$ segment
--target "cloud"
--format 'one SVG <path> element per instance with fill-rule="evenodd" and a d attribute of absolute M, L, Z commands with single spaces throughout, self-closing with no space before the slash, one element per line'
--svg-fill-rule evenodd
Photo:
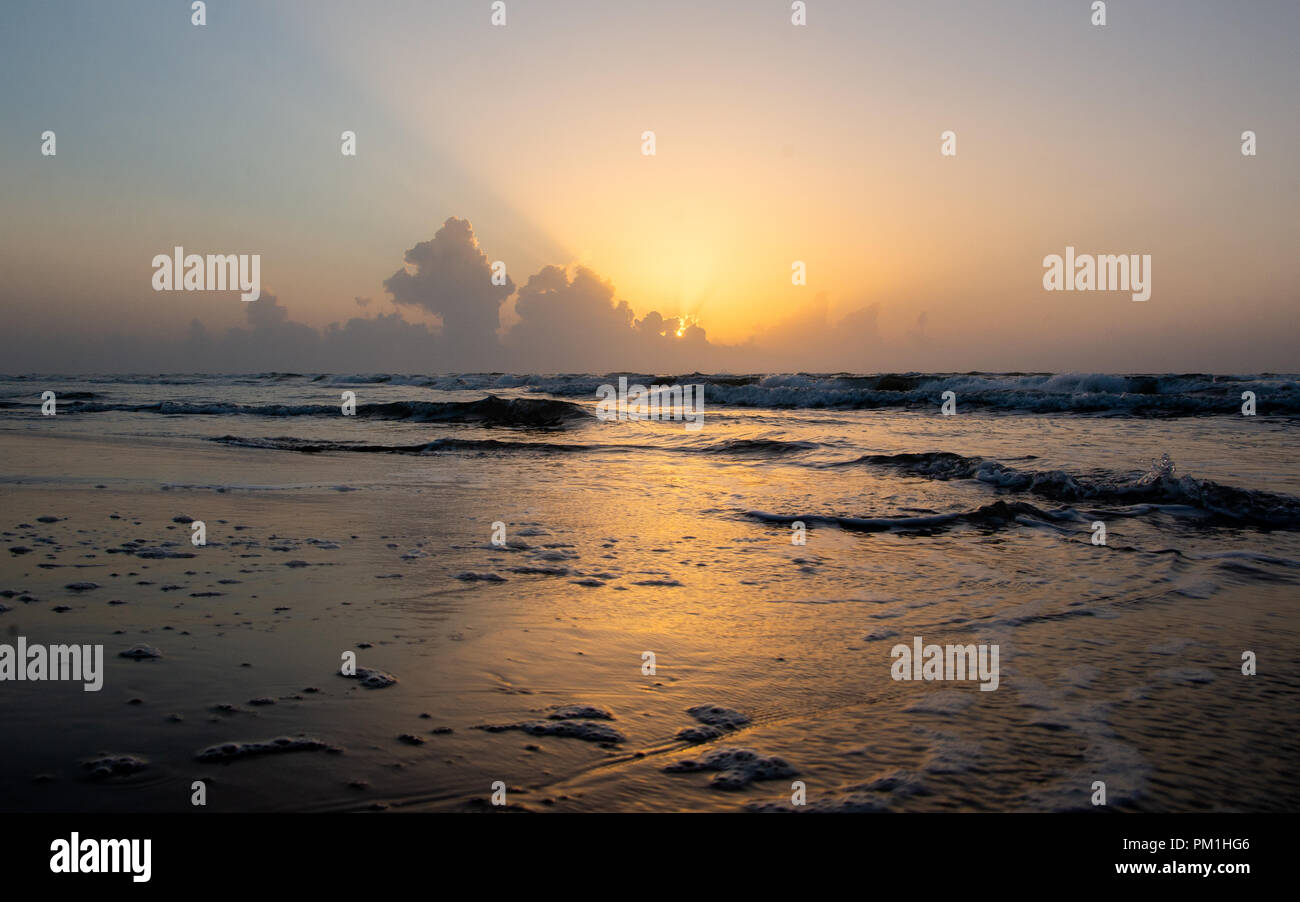
<path fill-rule="evenodd" d="M 418 243 L 404 253 L 405 266 L 383 282 L 384 289 L 391 294 L 394 304 L 413 306 L 441 317 L 443 335 L 449 344 L 463 351 L 495 356 L 501 304 L 515 291 L 515 284 L 507 277 L 504 285 L 493 284 L 490 261 L 479 246 L 469 221 L 450 216 L 431 240 Z"/>
<path fill-rule="evenodd" d="M 634 370 L 648 371 L 705 365 L 708 359 L 716 358 L 720 349 L 710 343 L 704 329 L 651 311 L 639 320 L 626 300 L 616 299 L 614 286 L 585 265 L 567 268 L 550 264 L 529 278 L 520 291 L 514 308 L 519 319 L 503 334 L 502 343 L 514 368 L 545 371 Z"/>
<path fill-rule="evenodd" d="M 345 324 L 332 323 L 321 330 L 292 320 L 276 296 L 264 293 L 260 299 L 247 305 L 246 312 L 249 328 L 233 328 L 219 336 L 209 333 L 199 320 L 192 321 L 190 331 L 183 343 L 183 357 L 191 363 L 186 369 L 213 372 L 252 372 L 275 371 L 315 372 L 424 372 L 438 359 L 442 340 L 424 324 L 406 322 L 400 313 L 383 314 L 370 318 L 351 318 Z"/>
<path fill-rule="evenodd" d="M 394 313 L 356 317 L 319 328 L 294 320 L 278 296 L 264 291 L 260 300 L 243 305 L 247 324 L 216 335 L 196 319 L 185 336 L 167 342 L 133 335 L 92 336 L 61 331 L 57 344 L 5 334 L 12 371 L 260 372 L 273 371 L 354 373 L 371 372 L 448 373 L 465 371 L 647 373 L 880 370 L 896 365 L 879 330 L 880 304 L 865 305 L 834 322 L 825 292 L 739 345 L 718 344 L 698 322 L 665 316 L 654 308 L 639 316 L 628 301 L 617 297 L 616 286 L 585 265 L 546 265 L 517 290 L 513 281 L 493 286 L 489 261 L 467 220 L 451 216 L 432 238 L 405 251 L 405 266 L 382 283 L 398 307 Z M 407 321 L 401 313 L 403 305 L 432 315 L 441 325 Z M 927 316 L 922 313 L 905 339 L 924 342 Z M 514 319 L 508 328 L 501 328 L 502 305 L 514 295 Z M 356 297 L 354 302 L 363 309 L 373 304 L 369 297 Z"/>

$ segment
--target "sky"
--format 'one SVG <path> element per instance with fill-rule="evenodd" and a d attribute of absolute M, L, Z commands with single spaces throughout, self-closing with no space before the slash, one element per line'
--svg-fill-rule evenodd
<path fill-rule="evenodd" d="M 1300 2 L 1109 1 L 1104 26 L 1092 25 L 1092 0 L 850 2 L 807 0 L 806 26 L 792 25 L 791 2 L 505 0 L 506 25 L 493 26 L 491 2 L 208 2 L 206 26 L 193 26 L 189 0 L 19 1 L 0 5 L 0 372 L 317 371 L 988 371 L 1300 372 L 1300 226 Z M 193 254 L 260 254 L 262 298 L 245 304 L 234 291 L 154 292 L 152 259 L 178 246 Z M 1128 292 L 1044 291 L 1044 258 L 1069 247 L 1081 254 L 1151 255 L 1151 299 L 1135 303 Z M 508 285 L 491 284 L 491 262 L 505 262 Z M 356 133 L 356 156 L 340 153 L 342 131 Z M 44 131 L 56 132 L 56 155 L 41 154 Z M 1256 155 L 1241 154 L 1245 130 L 1256 133 Z M 943 132 L 955 133 L 955 156 L 941 153 Z M 807 284 L 791 284 L 795 261 L 803 263 Z M 643 132 L 654 131 L 655 154 L 643 154 Z"/>

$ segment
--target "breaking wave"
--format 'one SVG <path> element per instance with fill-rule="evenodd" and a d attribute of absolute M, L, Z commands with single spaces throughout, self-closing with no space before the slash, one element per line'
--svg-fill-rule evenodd
<path fill-rule="evenodd" d="M 1240 414 L 1243 392 L 1253 392 L 1261 415 L 1300 415 L 1300 376 L 1289 374 L 1226 375 L 1206 374 L 1007 373 L 763 374 L 735 375 L 705 374 L 513 374 L 491 373 L 434 375 L 262 373 L 233 376 L 79 376 L 78 381 L 166 385 L 207 384 L 334 386 L 363 385 L 405 386 L 438 391 L 515 391 L 594 400 L 597 388 L 624 376 L 633 384 L 702 384 L 709 405 L 781 409 L 821 409 L 928 408 L 938 406 L 945 391 L 955 392 L 959 409 L 1022 412 L 1154 417 Z M 0 381 L 23 383 L 51 377 L 9 376 Z M 244 412 L 219 410 L 224 405 L 206 405 L 207 413 Z M 84 410 L 125 408 L 85 405 Z M 206 412 L 170 409 L 168 413 Z M 422 402 L 400 402 L 418 408 Z M 423 415 L 417 412 L 399 418 Z"/>
<path fill-rule="evenodd" d="M 228 435 L 209 439 L 213 442 L 240 447 L 308 453 L 344 452 L 413 455 L 434 455 L 443 453 L 482 454 L 515 452 L 536 453 L 570 453 L 592 450 L 589 445 L 483 439 L 479 440 L 452 438 L 443 438 L 427 442 L 395 445 L 354 442 L 321 441 L 288 437 L 262 438 Z"/>
<path fill-rule="evenodd" d="M 1145 473 L 1084 475 L 1058 470 L 1026 470 L 1013 468 L 999 461 L 944 452 L 867 455 L 831 466 L 863 464 L 885 467 L 920 477 L 938 480 L 971 479 L 1011 492 L 1030 494 L 1058 502 L 1191 507 L 1219 518 L 1260 526 L 1285 529 L 1300 528 L 1300 499 L 1293 496 L 1255 489 L 1241 488 L 1176 474 L 1173 462 L 1166 454 Z"/>
<path fill-rule="evenodd" d="M 471 423 L 499 426 L 561 427 L 577 421 L 590 419 L 592 415 L 580 405 L 560 400 L 524 398 L 505 399 L 491 395 L 476 401 L 399 401 L 356 405 L 355 416 L 359 418 L 436 423 Z M 266 417 L 341 416 L 338 404 L 248 405 L 231 403 L 192 403 L 165 401 L 141 404 L 97 402 L 73 402 L 65 406 L 68 412 L 89 413 L 113 411 L 152 413 L 167 415 L 237 415 Z"/>
<path fill-rule="evenodd" d="M 765 523 L 788 525 L 798 521 L 808 524 L 834 525 L 844 529 L 866 532 L 899 531 L 903 532 L 918 531 L 925 532 L 942 530 L 958 524 L 968 524 L 996 528 L 1010 524 L 1031 522 L 1043 524 L 1082 521 L 1083 515 L 1069 509 L 1054 511 L 1045 510 L 1025 502 L 997 501 L 972 510 L 921 516 L 905 516 L 865 518 L 816 514 L 785 515 L 755 510 L 745 511 L 746 516 Z"/>

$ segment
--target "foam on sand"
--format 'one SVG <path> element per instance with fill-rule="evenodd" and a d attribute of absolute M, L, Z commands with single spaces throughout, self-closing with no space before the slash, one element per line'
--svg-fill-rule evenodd
<path fill-rule="evenodd" d="M 751 722 L 749 717 L 737 711 L 717 705 L 704 704 L 692 707 L 686 711 L 703 725 L 684 728 L 677 733 L 675 739 L 692 743 L 702 743 L 715 740 L 736 729 Z"/>
<path fill-rule="evenodd" d="M 614 720 L 614 715 L 608 710 L 594 705 L 578 704 L 571 704 L 558 707 L 547 717 L 552 720 L 581 719 Z"/>
<path fill-rule="evenodd" d="M 476 728 L 490 732 L 501 732 L 515 730 L 538 736 L 551 736 L 565 738 L 573 738 L 594 743 L 615 744 L 625 742 L 626 738 L 622 733 L 609 725 L 587 721 L 567 720 L 553 721 L 549 720 L 495 725 L 481 725 Z"/>
<path fill-rule="evenodd" d="M 359 680 L 362 686 L 368 689 L 383 689 L 395 684 L 399 681 L 395 676 L 382 670 L 357 667 L 355 674 L 339 674 L 347 678 Z"/>
<path fill-rule="evenodd" d="M 338 753 L 342 750 L 316 739 L 305 737 L 292 738 L 288 737 L 280 737 L 270 740 L 239 743 L 231 742 L 209 747 L 199 752 L 196 757 L 201 761 L 233 761 L 261 755 L 286 753 L 290 752 L 323 750 Z"/>
<path fill-rule="evenodd" d="M 796 775 L 797 771 L 782 758 L 775 756 L 763 756 L 751 750 L 742 748 L 723 748 L 711 752 L 700 760 L 686 759 L 665 767 L 663 771 L 671 773 L 688 773 L 712 771 L 717 772 L 710 785 L 716 788 L 731 790 L 743 788 L 756 781 L 777 779 Z"/>
<path fill-rule="evenodd" d="M 751 719 L 746 715 L 737 711 L 718 705 L 703 704 L 687 709 L 687 713 L 702 723 L 727 729 L 735 729 L 741 726 L 749 724 Z"/>
<path fill-rule="evenodd" d="M 120 756 L 108 756 L 83 762 L 83 767 L 90 771 L 90 779 L 101 780 L 113 777 L 130 776 L 147 768 L 148 764 L 143 758 L 127 755 Z"/>

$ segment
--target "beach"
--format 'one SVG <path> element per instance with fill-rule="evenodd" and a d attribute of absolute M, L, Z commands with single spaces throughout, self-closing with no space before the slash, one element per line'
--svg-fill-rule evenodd
<path fill-rule="evenodd" d="M 9 682 L 0 689 L 6 743 L 0 793 L 6 811 L 188 811 L 196 781 L 203 781 L 209 811 L 488 810 L 503 788 L 506 809 L 528 811 L 1052 811 L 1093 809 L 1094 781 L 1105 782 L 1108 807 L 1134 811 L 1294 811 L 1300 792 L 1289 770 L 1300 753 L 1300 617 L 1294 603 L 1300 558 L 1300 471 L 1293 456 L 1295 377 L 1158 377 L 928 377 L 674 377 L 706 385 L 703 429 L 691 433 L 679 422 L 600 422 L 593 388 L 608 377 L 383 377 L 266 374 L 243 377 L 21 377 L 1 381 L 0 582 L 4 641 L 103 645 L 103 689 L 90 693 L 78 682 Z M 1001 676 L 993 692 L 972 681 L 893 679 L 891 649 L 923 643 L 997 646 Z M 1260 393 L 1260 416 L 1239 415 L 1241 385 Z M 960 384 L 956 417 L 938 413 L 943 386 Z M 39 412 L 44 389 L 63 399 L 55 417 Z M 356 392 L 356 416 L 339 411 L 343 391 Z M 1258 674 L 1242 674 L 1244 651 L 1258 659 Z M 193 521 L 202 521 L 206 544 L 192 544 Z M 143 645 L 158 656 L 121 656 Z M 339 673 L 350 652 L 357 674 Z M 800 782 L 808 804 L 791 805 Z"/>

